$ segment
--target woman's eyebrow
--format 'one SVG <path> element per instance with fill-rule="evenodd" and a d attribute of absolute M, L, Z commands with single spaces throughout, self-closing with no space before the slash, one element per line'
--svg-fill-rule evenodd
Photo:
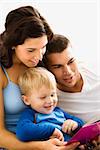
<path fill-rule="evenodd" d="M 30 50 L 36 50 L 38 48 L 33 48 L 32 49 L 31 47 L 26 49 Z M 45 45 L 40 49 L 44 49 L 42 48 L 46 47 L 47 44 Z"/>
<path fill-rule="evenodd" d="M 29 50 L 36 50 L 36 48 L 26 48 Z"/>

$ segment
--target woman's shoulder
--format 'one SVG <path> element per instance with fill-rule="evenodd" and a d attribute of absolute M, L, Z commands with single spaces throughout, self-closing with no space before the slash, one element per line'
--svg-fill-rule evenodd
<path fill-rule="evenodd" d="M 0 66 L 0 85 L 3 89 L 5 87 L 7 83 L 7 79 L 1 65 Z"/>

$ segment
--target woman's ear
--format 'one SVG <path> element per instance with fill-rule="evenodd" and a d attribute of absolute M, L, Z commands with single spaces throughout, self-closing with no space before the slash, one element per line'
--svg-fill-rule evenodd
<path fill-rule="evenodd" d="M 23 101 L 26 105 L 30 105 L 30 102 L 28 97 L 24 95 L 22 95 L 22 99 Z"/>

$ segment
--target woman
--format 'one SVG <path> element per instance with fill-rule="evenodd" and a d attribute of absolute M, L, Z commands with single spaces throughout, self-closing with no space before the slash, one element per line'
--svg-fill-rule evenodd
<path fill-rule="evenodd" d="M 19 150 L 33 150 L 31 149 L 47 150 L 47 146 L 49 150 L 64 150 L 75 149 L 79 143 L 77 143 L 66 146 L 56 139 L 52 139 L 47 141 L 39 142 L 32 141 L 30 142 L 22 142 L 17 139 L 15 135 L 17 121 L 20 115 L 20 114 L 25 107 L 24 103 L 22 103 L 21 98 L 21 94 L 19 88 L 17 84 L 17 80 L 19 76 L 23 71 L 29 67 L 34 67 L 38 64 L 39 60 L 42 60 L 43 55 L 45 52 L 47 42 L 51 39 L 53 33 L 52 32 L 49 26 L 46 21 L 39 13 L 36 9 L 30 6 L 24 6 L 26 7 L 21 7 L 12 11 L 7 15 L 6 20 L 5 27 L 5 31 L 1 34 L 0 39 L 0 112 L 0 147 L 3 147 L 8 149 Z"/>

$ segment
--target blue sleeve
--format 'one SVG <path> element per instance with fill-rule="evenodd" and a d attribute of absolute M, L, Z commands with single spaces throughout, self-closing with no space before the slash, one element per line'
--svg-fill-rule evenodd
<path fill-rule="evenodd" d="M 34 123 L 35 119 L 35 114 L 36 112 L 30 108 L 26 108 L 24 112 L 22 114 L 18 123 L 16 131 L 16 135 L 19 140 L 23 141 L 27 141 L 40 140 L 44 140 L 49 139 L 49 138 L 52 134 L 55 128 L 53 126 L 49 125 L 45 125 L 45 126 L 42 124 L 38 124 Z"/>
<path fill-rule="evenodd" d="M 83 126 L 85 122 L 81 119 L 66 112 L 60 108 L 59 108 L 64 114 L 64 115 L 66 119 L 67 121 L 67 119 L 71 119 L 77 122 L 78 124 L 78 129 L 82 127 Z"/>

